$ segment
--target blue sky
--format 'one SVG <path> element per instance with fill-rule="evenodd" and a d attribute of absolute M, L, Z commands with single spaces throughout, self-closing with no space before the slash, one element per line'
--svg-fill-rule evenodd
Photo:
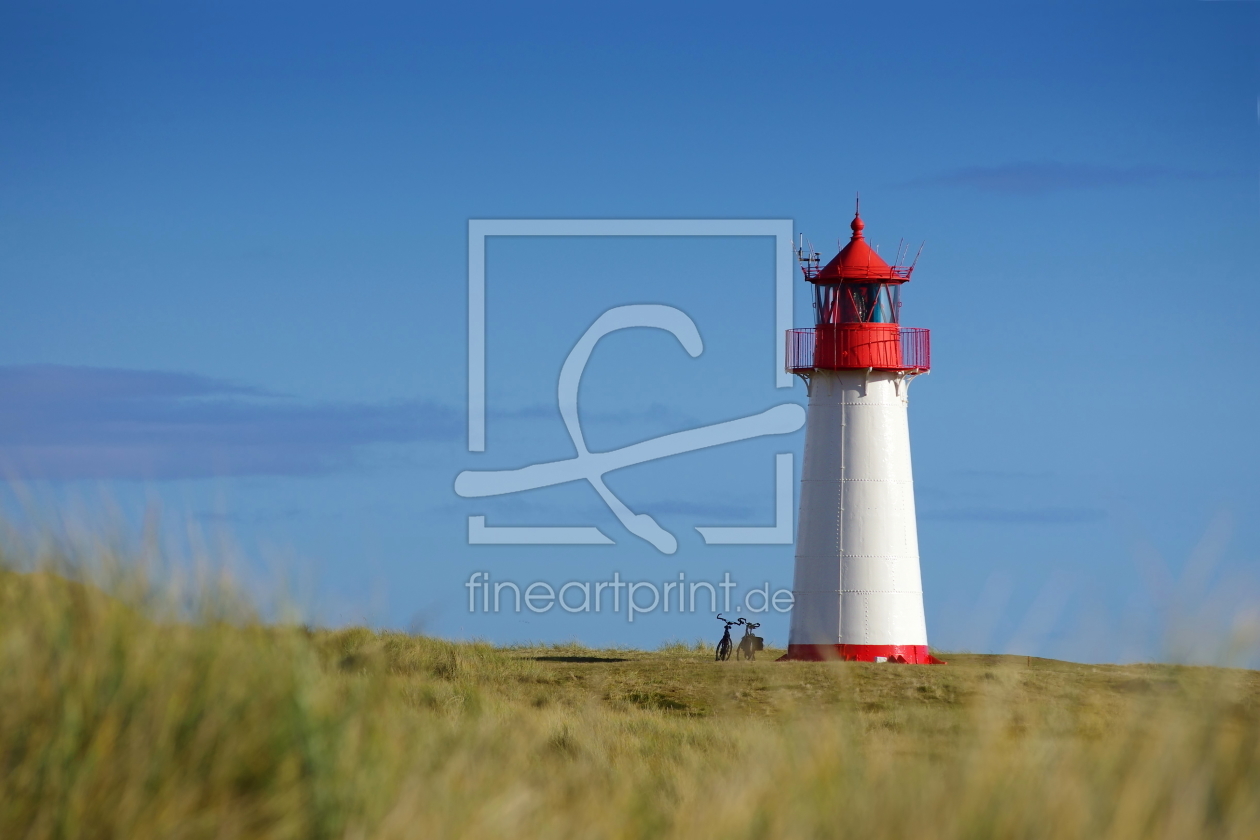
<path fill-rule="evenodd" d="M 588 486 L 570 485 L 493 500 L 462 500 L 451 489 L 459 470 L 523 465 L 573 454 L 555 408 L 555 379 L 568 348 L 603 309 L 625 303 L 670 303 L 696 320 L 707 349 L 690 360 L 667 335 L 638 330 L 606 338 L 582 384 L 583 421 L 593 448 L 608 448 L 805 399 L 802 388 L 772 388 L 773 249 L 769 239 L 492 239 L 487 254 L 489 447 L 478 456 L 465 449 L 467 220 L 471 218 L 788 218 L 825 253 L 843 236 L 859 189 L 869 238 L 890 250 L 902 239 L 928 242 L 905 299 L 905 322 L 933 329 L 934 372 L 913 387 L 911 417 L 929 634 L 934 645 L 1102 660 L 1188 655 L 1168 634 L 1215 638 L 1260 596 L 1260 494 L 1256 490 L 1257 41 L 1260 6 L 1249 2 L 815 4 L 776 9 L 731 3 L 440 7 L 414 4 L 13 4 L 0 11 L 0 460 L 26 493 L 96 516 L 159 505 L 172 525 L 228 533 L 258 570 L 282 565 L 309 579 L 312 606 L 326 622 L 363 621 L 453 635 L 644 645 L 714 633 L 710 616 L 504 615 L 468 615 L 464 580 L 479 569 L 499 580 L 718 579 L 791 586 L 790 546 L 704 547 L 693 526 L 771 524 L 773 453 L 801 451 L 802 436 L 757 440 L 627 469 L 608 478 L 613 490 L 679 535 L 679 553 L 666 557 L 622 530 Z M 466 545 L 468 514 L 507 524 L 597 524 L 617 545 L 532 548 Z M 797 325 L 809 323 L 804 283 L 797 282 Z M 769 637 L 786 638 L 786 619 L 770 615 Z"/>

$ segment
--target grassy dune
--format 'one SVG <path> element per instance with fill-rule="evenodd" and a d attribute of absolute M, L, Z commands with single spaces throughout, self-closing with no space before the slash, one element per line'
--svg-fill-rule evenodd
<path fill-rule="evenodd" d="M 1260 673 L 1158 665 L 1090 666 L 1020 657 L 954 655 L 946 667 L 850 664 L 776 664 L 771 650 L 755 663 L 713 663 L 710 651 L 680 645 L 653 652 L 554 647 L 504 649 L 356 629 L 328 632 L 258 624 L 228 595 L 174 603 L 140 586 L 109 585 L 112 595 L 53 574 L 0 572 L 0 838 L 429 838 L 433 837 L 702 838 L 1246 838 L 1260 837 Z"/>

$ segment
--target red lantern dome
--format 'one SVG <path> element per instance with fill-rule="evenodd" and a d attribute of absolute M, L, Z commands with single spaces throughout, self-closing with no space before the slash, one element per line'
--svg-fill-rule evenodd
<path fill-rule="evenodd" d="M 901 285 L 910 280 L 915 265 L 890 265 L 866 242 L 863 232 L 865 224 L 856 211 L 850 226 L 853 232 L 850 242 L 829 262 L 821 268 L 818 254 L 803 244 L 798 253 L 805 279 L 814 284 L 814 329 L 790 331 L 787 351 L 788 369 L 799 374 L 818 369 L 833 370 L 860 369 L 922 373 L 929 368 L 929 331 L 900 326 Z"/>
<path fill-rule="evenodd" d="M 807 279 L 817 284 L 829 284 L 847 281 L 900 283 L 909 281 L 913 266 L 890 266 L 866 241 L 862 232 L 865 226 L 858 212 L 850 225 L 853 232 L 851 240 L 828 264 L 812 276 L 806 274 Z"/>

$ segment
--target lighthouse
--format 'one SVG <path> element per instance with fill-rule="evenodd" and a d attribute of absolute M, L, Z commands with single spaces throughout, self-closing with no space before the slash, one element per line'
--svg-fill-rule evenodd
<path fill-rule="evenodd" d="M 937 664 L 928 649 L 922 593 L 907 413 L 909 384 L 930 368 L 929 331 L 900 326 L 901 286 L 910 280 L 915 265 L 902 265 L 900 248 L 891 266 L 866 242 L 860 208 L 851 223 L 852 239 L 823 267 L 818 254 L 803 246 L 797 251 L 805 278 L 813 287 L 814 328 L 787 332 L 786 367 L 805 380 L 809 394 L 793 588 L 794 602 L 786 660 L 833 660 Z"/>

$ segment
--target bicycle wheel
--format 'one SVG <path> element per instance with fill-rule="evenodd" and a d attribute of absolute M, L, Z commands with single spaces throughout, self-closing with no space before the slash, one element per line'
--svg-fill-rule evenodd
<path fill-rule="evenodd" d="M 730 640 L 725 638 L 719 642 L 716 651 L 716 661 L 726 661 L 730 658 L 732 644 Z"/>

